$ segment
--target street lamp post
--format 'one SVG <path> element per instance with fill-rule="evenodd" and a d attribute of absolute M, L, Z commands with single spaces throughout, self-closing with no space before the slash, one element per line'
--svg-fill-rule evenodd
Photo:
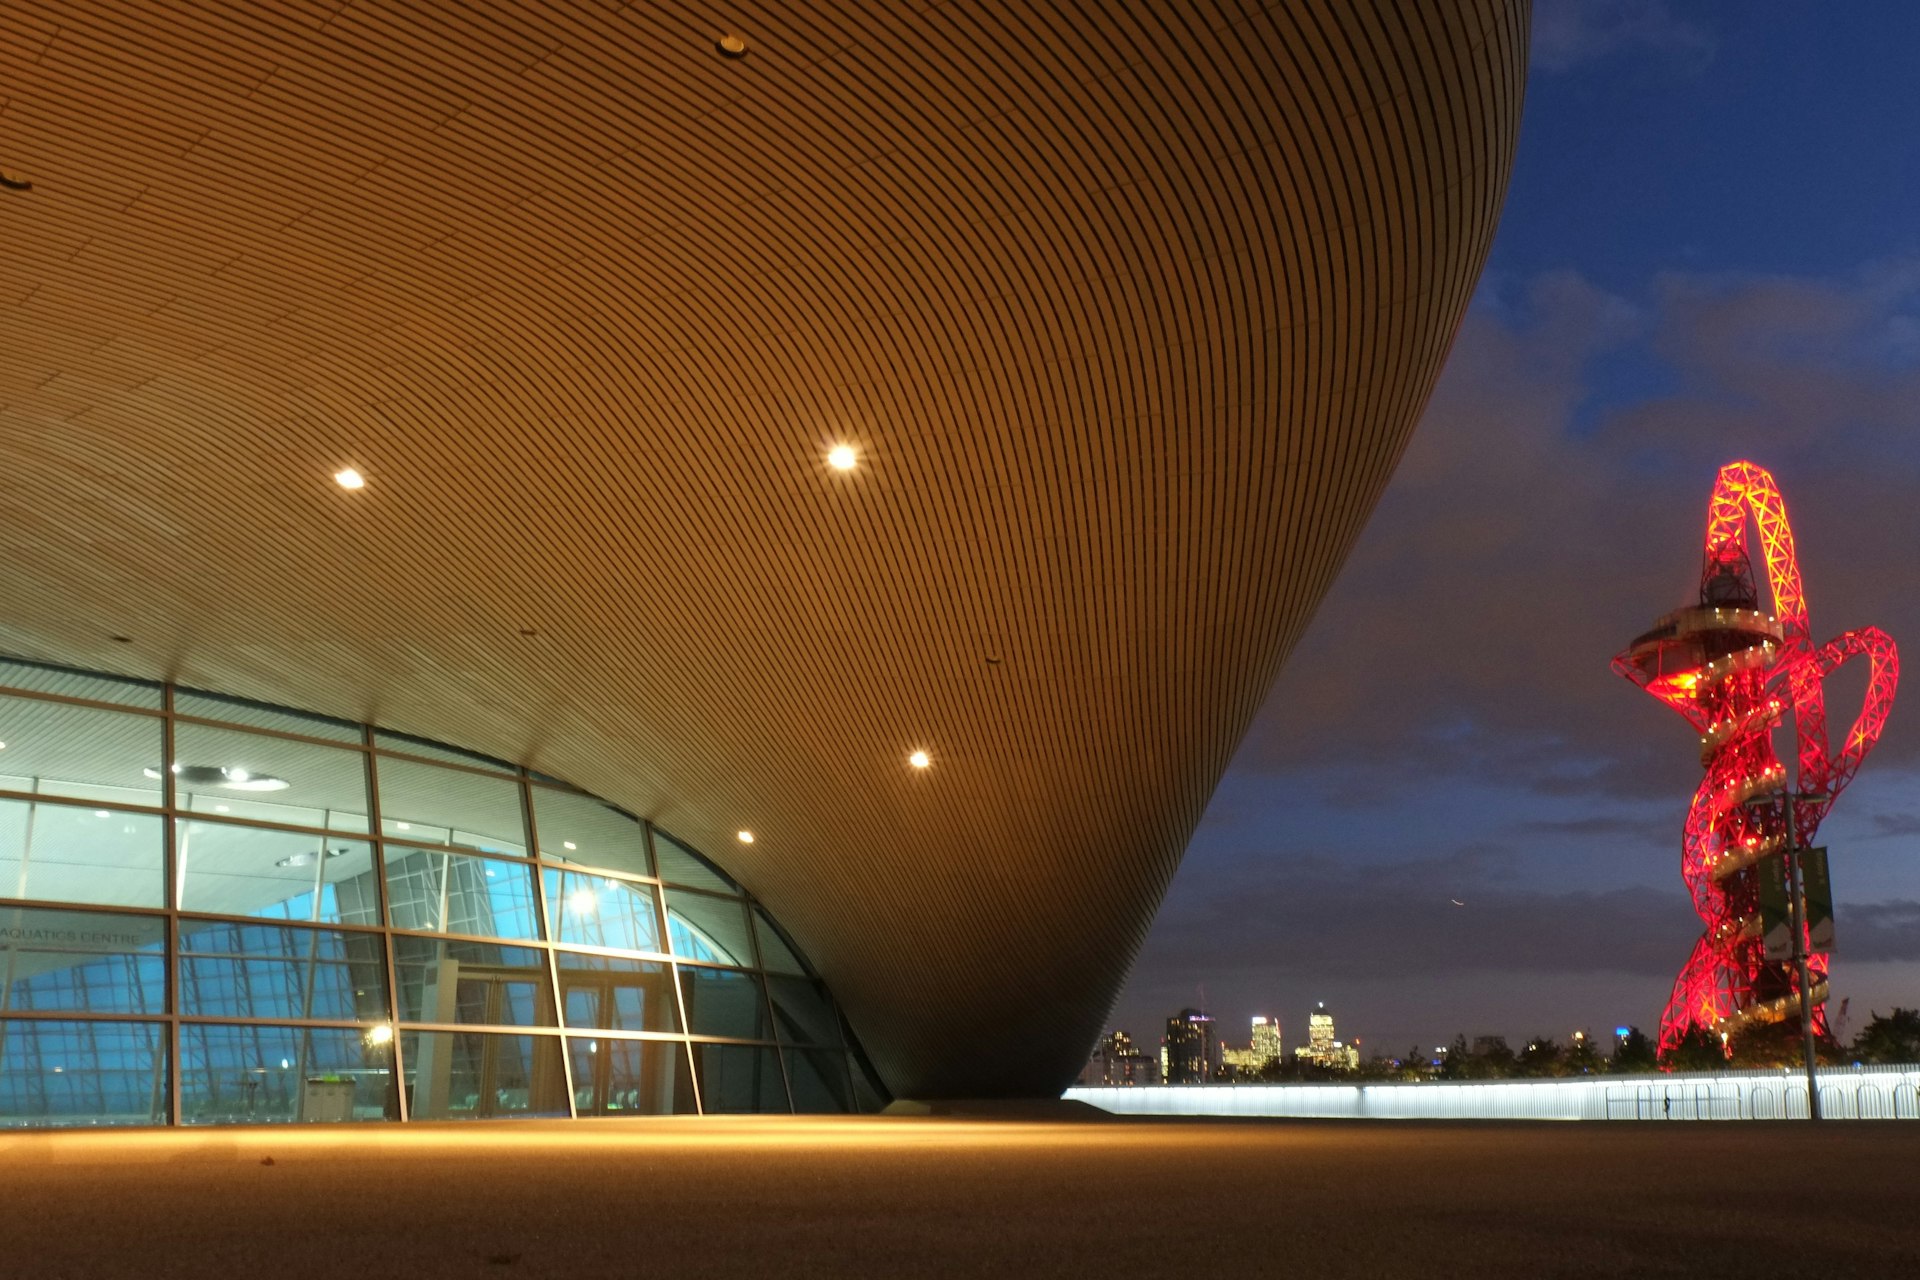
<path fill-rule="evenodd" d="M 1815 801 L 1827 798 L 1821 795 L 1788 792 L 1784 794 L 1786 843 L 1783 855 L 1787 860 L 1788 884 L 1792 934 L 1792 959 L 1798 972 L 1800 1014 L 1802 1026 L 1803 1054 L 1808 1090 L 1809 1119 L 1817 1122 L 1823 1118 L 1817 1084 L 1815 1035 L 1813 1028 L 1806 904 L 1800 862 L 1801 849 L 1797 839 L 1796 803 L 1801 800 Z"/>

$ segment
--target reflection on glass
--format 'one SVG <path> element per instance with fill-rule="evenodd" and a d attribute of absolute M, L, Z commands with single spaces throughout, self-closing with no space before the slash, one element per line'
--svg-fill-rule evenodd
<path fill-rule="evenodd" d="M 689 848 L 655 828 L 654 833 L 654 850 L 660 878 L 669 883 L 727 893 L 738 893 L 737 888 Z"/>
<path fill-rule="evenodd" d="M 163 706 L 162 686 L 155 683 L 89 673 L 25 660 L 0 658 L 0 685 L 12 689 L 36 691 L 55 695 L 157 710 Z"/>
<path fill-rule="evenodd" d="M 390 1038 L 382 1028 L 313 1028 L 259 1025 L 186 1024 L 182 1026 L 181 1124 L 298 1122 L 309 1123 L 386 1119 L 394 1116 Z"/>
<path fill-rule="evenodd" d="M 0 799 L 0 897 L 138 907 L 161 907 L 165 899 L 162 819 L 157 815 Z"/>
<path fill-rule="evenodd" d="M 422 1032 L 402 1032 L 404 1064 L 410 1116 L 417 1119 L 479 1119 L 519 1116 L 566 1116 L 569 1112 L 559 1037 L 470 1032 Z"/>
<path fill-rule="evenodd" d="M 400 996 L 400 1017 L 403 1022 L 529 1026 L 555 1026 L 555 1013 L 545 952 L 539 950 L 475 941 L 395 936 L 394 957 Z"/>
<path fill-rule="evenodd" d="M 675 1032 L 679 1027 L 668 968 L 665 963 L 587 953 L 560 951 L 556 952 L 565 1022 L 570 1028 L 645 1032 Z"/>
<path fill-rule="evenodd" d="M 181 880 L 181 909 L 201 912 L 323 923 L 378 924 L 379 916 L 371 844 L 342 837 L 294 833 L 210 821 L 180 820 L 176 829 L 176 858 Z"/>
<path fill-rule="evenodd" d="M 359 725 L 326 717 L 258 703 L 224 695 L 175 689 L 174 708 L 176 714 L 223 721 L 235 725 L 275 730 L 356 745 L 363 741 L 363 731 Z"/>
<path fill-rule="evenodd" d="M 513 939 L 538 939 L 531 866 L 501 860 L 388 845 L 384 852 L 391 924 L 396 928 L 432 932 L 447 932 Z"/>
<path fill-rule="evenodd" d="M 845 1113 L 852 1109 L 847 1056 L 833 1051 L 788 1049 L 784 1054 L 795 1111 L 799 1113 Z"/>
<path fill-rule="evenodd" d="M 563 943 L 652 952 L 661 951 L 657 914 L 651 885 L 586 874 L 548 869 L 542 872 L 547 902 L 550 938 Z"/>
<path fill-rule="evenodd" d="M 771 973 L 805 975 L 808 971 L 795 953 L 782 938 L 761 909 L 756 906 L 752 910 L 755 937 L 758 943 L 761 966 Z"/>
<path fill-rule="evenodd" d="M 696 1111 L 683 1046 L 680 1042 L 574 1037 L 567 1039 L 573 1074 L 575 1107 L 578 1115 L 637 1115 L 691 1113 Z"/>
<path fill-rule="evenodd" d="M 478 753 L 465 751 L 448 745 L 384 729 L 377 729 L 374 734 L 375 746 L 381 749 L 473 768 L 480 768 L 516 776 L 519 771 L 516 766 Z"/>
<path fill-rule="evenodd" d="M 849 1055 L 849 1066 L 854 1088 L 854 1111 L 861 1114 L 872 1114 L 884 1110 L 890 1099 L 890 1094 L 879 1081 L 863 1064 L 858 1055 Z"/>
<path fill-rule="evenodd" d="M 158 917 L 21 908 L 0 908 L 0 1011 L 63 1011 L 127 1014 L 161 1014 L 165 1012 L 164 922 Z"/>
<path fill-rule="evenodd" d="M 150 1023 L 0 1019 L 0 1127 L 146 1125 L 164 1123 L 169 1089 L 166 1067 L 166 1036 L 164 1024 Z"/>
<path fill-rule="evenodd" d="M 673 953 L 686 958 L 711 963 L 752 966 L 754 958 L 743 904 L 738 900 L 667 889 L 666 896 L 669 931 Z"/>
<path fill-rule="evenodd" d="M 531 790 L 540 854 L 547 858 L 637 875 L 652 875 L 643 824 L 588 795 L 537 787 Z"/>
<path fill-rule="evenodd" d="M 774 974 L 767 979 L 777 1029 L 782 1042 L 825 1046 L 838 1049 L 842 1043 L 837 1012 L 822 985 L 810 980 Z"/>
<path fill-rule="evenodd" d="M 449 845 L 489 852 L 523 855 L 527 852 L 520 784 L 511 778 L 482 775 L 381 755 L 376 760 L 376 779 L 381 802 L 382 830 L 389 837 L 422 844 Z"/>
<path fill-rule="evenodd" d="M 345 747 L 331 747 L 243 731 L 181 722 L 175 728 L 173 775 L 177 806 L 191 812 L 364 834 L 368 829 L 365 754 Z"/>
<path fill-rule="evenodd" d="M 741 1039 L 769 1039 L 765 1000 L 759 976 L 737 971 L 684 966 L 679 969 L 689 1032 L 696 1034 Z"/>
<path fill-rule="evenodd" d="M 158 806 L 161 802 L 162 721 L 156 717 L 0 695 L 0 741 L 7 744 L 0 756 L 0 789 L 118 804 Z"/>
<path fill-rule="evenodd" d="M 180 923 L 179 1010 L 189 1016 L 303 1019 L 376 1022 L 387 1017 L 385 960 L 379 935 L 302 927 L 184 919 Z"/>
<path fill-rule="evenodd" d="M 697 1065 L 703 1110 L 708 1114 L 743 1113 L 785 1113 L 790 1110 L 776 1050 L 750 1046 L 693 1044 L 693 1051 Z"/>

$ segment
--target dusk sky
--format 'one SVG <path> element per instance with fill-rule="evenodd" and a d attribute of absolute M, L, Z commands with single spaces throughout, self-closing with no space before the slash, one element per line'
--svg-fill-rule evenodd
<path fill-rule="evenodd" d="M 1343 1036 L 1390 1055 L 1472 1034 L 1555 1035 L 1632 1023 L 1654 1032 L 1674 976 L 1700 930 L 1680 876 L 1680 827 L 1701 769 L 1683 721 L 1608 669 L 1613 653 L 1696 592 L 1707 499 L 1720 464 L 1747 456 L 1776 473 L 1796 530 L 1816 640 L 1871 623 L 1920 656 L 1920 108 L 1906 51 L 1920 47 L 1920 7 L 1538 2 L 1523 134 L 1499 237 L 1434 399 L 1379 507 L 1216 794 L 1109 1023 L 1154 1043 L 1168 1014 L 1202 1001 L 1239 1043 L 1252 1013 L 1278 1013 L 1290 1048 L 1301 1041 L 1310 1003 L 1326 1000 Z M 1838 910 L 1832 1012 L 1850 1000 L 1849 1037 L 1875 1007 L 1920 1006 L 1920 688 L 1903 690 L 1881 743 L 1825 824 Z M 1860 706 L 1864 663 L 1828 682 L 1835 739 Z"/>

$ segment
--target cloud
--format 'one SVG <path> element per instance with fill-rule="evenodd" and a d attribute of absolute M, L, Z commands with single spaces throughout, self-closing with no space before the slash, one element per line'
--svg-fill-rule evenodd
<path fill-rule="evenodd" d="M 1720 464 L 1747 455 L 1776 471 L 1792 512 L 1817 636 L 1871 622 L 1899 637 L 1920 637 L 1920 524 L 1911 515 L 1920 484 L 1920 367 L 1889 354 L 1881 338 L 1920 318 L 1920 264 L 1897 261 L 1834 278 L 1666 276 L 1643 302 L 1618 298 L 1564 273 L 1503 290 L 1495 283 L 1470 314 L 1440 388 L 1378 510 L 1254 726 L 1235 768 L 1278 774 L 1310 765 L 1348 767 L 1341 791 L 1355 806 L 1375 804 L 1426 778 L 1497 779 L 1541 794 L 1633 802 L 1686 794 L 1698 782 L 1687 730 L 1677 718 L 1610 672 L 1608 660 L 1641 630 L 1694 592 L 1706 501 Z M 1920 715 L 1896 710 L 1871 768 L 1920 759 Z M 1858 672 L 1835 676 L 1829 714 L 1837 737 L 1857 707 Z M 1659 369 L 1659 394 L 1643 395 L 1646 364 Z"/>
<path fill-rule="evenodd" d="M 1920 815 L 1904 813 L 1877 813 L 1873 815 L 1874 835 L 1881 837 L 1907 837 L 1920 836 Z"/>
<path fill-rule="evenodd" d="M 1715 45 L 1710 33 L 1701 25 L 1676 16 L 1665 0 L 1536 0 L 1533 10 L 1532 65 L 1541 71 L 1560 72 L 1624 51 L 1645 50 L 1683 59 L 1699 68 L 1712 58 Z"/>
<path fill-rule="evenodd" d="M 1837 904 L 1835 910 L 1836 955 L 1840 961 L 1920 960 L 1920 901 L 1892 900 L 1865 904 Z"/>
<path fill-rule="evenodd" d="M 1345 980 L 1498 969 L 1544 974 L 1606 972 L 1639 974 L 1658 981 L 1671 977 L 1700 928 L 1684 892 L 1634 886 L 1608 890 L 1551 891 L 1524 884 L 1519 855 L 1499 845 L 1472 844 L 1436 857 L 1355 866 L 1335 857 L 1271 855 L 1237 872 L 1230 887 L 1170 904 L 1143 963 L 1227 978 L 1236 973 L 1312 972 Z M 1250 920 L 1271 921 L 1272 928 L 1248 931 Z"/>

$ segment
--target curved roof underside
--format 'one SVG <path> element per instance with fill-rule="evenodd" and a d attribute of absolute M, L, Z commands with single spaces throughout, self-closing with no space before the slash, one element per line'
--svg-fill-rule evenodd
<path fill-rule="evenodd" d="M 869 4 L 255 3 L 209 11 L 122 0 L 10 0 L 0 11 L 0 165 L 35 184 L 0 202 L 0 649 L 284 702 L 470 746 L 576 781 L 716 853 L 776 913 L 827 976 L 892 1089 L 903 1095 L 1039 1091 L 1067 1082 L 1105 1014 L 1217 778 L 1376 500 L 1430 391 L 1492 236 L 1517 130 L 1524 73 L 1525 0 L 1124 3 Z M 862 449 L 859 471 L 831 473 L 822 454 L 843 439 Z M 354 495 L 328 479 L 349 464 L 370 478 Z M 750 42 L 744 60 L 715 55 L 727 30 Z"/>

